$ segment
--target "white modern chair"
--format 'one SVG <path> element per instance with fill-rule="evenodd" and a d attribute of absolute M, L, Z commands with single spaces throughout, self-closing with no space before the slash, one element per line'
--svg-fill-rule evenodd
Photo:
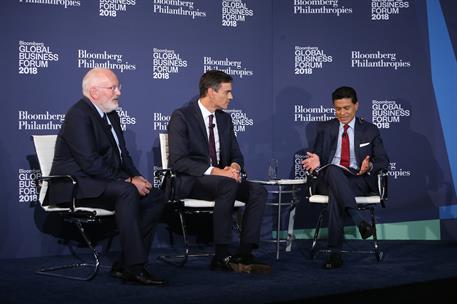
<path fill-rule="evenodd" d="M 373 241 L 374 249 L 369 251 L 356 250 L 348 251 L 344 250 L 341 252 L 347 252 L 368 253 L 375 254 L 377 261 L 380 262 L 383 257 L 383 253 L 380 248 L 378 242 L 376 225 L 375 208 L 379 206 L 385 209 L 385 202 L 387 199 L 387 172 L 381 171 L 377 173 L 378 181 L 378 193 L 372 193 L 366 196 L 360 196 L 356 197 L 357 208 L 361 211 L 368 211 L 370 214 L 371 224 L 373 228 Z M 310 255 L 313 259 L 317 251 L 317 243 L 321 226 L 325 215 L 327 213 L 328 197 L 329 196 L 320 194 L 314 192 L 317 175 L 312 173 L 308 176 L 309 184 L 309 188 L 308 199 L 309 203 L 322 205 L 326 208 L 322 209 L 319 215 L 313 239 Z M 327 250 L 318 250 L 321 251 L 329 251 Z"/>
<path fill-rule="evenodd" d="M 168 134 L 162 132 L 159 137 L 161 155 L 162 169 L 160 170 L 156 170 L 156 176 L 160 176 L 163 187 L 166 187 L 167 182 L 170 187 L 168 201 L 172 206 L 173 210 L 177 213 L 179 217 L 184 244 L 184 252 L 182 255 L 172 256 L 160 256 L 159 258 L 164 261 L 181 267 L 185 265 L 189 257 L 211 256 L 211 253 L 191 253 L 190 250 L 191 245 L 189 241 L 185 218 L 185 215 L 193 215 L 205 213 L 209 213 L 212 214 L 215 203 L 215 201 L 209 201 L 189 198 L 179 199 L 175 199 L 176 185 L 175 181 L 176 173 L 168 167 L 168 161 L 169 153 Z M 240 207 L 244 207 L 246 204 L 240 201 L 235 201 L 234 210 L 238 210 Z M 239 232 L 240 228 L 234 214 L 234 228 Z"/>
<path fill-rule="evenodd" d="M 57 214 L 63 217 L 65 221 L 75 224 L 87 245 L 90 249 L 93 256 L 94 263 L 87 263 L 83 262 L 57 266 L 42 268 L 36 271 L 37 274 L 77 280 L 90 280 L 96 276 L 100 265 L 99 254 L 90 240 L 84 229 L 86 224 L 100 223 L 105 219 L 114 215 L 114 211 L 97 208 L 83 207 L 78 207 L 75 195 L 78 184 L 77 180 L 73 177 L 69 175 L 49 175 L 50 173 L 54 156 L 54 151 L 57 135 L 33 135 L 32 137 L 41 171 L 41 177 L 37 179 L 38 184 L 40 188 L 39 195 L 39 202 L 42 208 L 45 212 Z M 73 185 L 73 190 L 72 201 L 69 207 L 63 207 L 48 201 L 46 195 L 48 187 L 48 182 L 54 180 L 64 180 Z M 88 275 L 79 275 L 63 274 L 61 270 L 73 268 L 80 268 L 88 266 L 91 270 Z"/>

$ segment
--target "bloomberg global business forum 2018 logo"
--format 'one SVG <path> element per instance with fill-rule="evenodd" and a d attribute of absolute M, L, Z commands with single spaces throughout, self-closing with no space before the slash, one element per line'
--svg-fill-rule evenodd
<path fill-rule="evenodd" d="M 325 53 L 324 50 L 318 48 L 314 46 L 295 46 L 294 53 L 295 58 L 294 75 L 308 75 L 312 74 L 315 69 L 323 69 L 323 63 L 330 63 L 333 61 L 333 57 Z"/>
<path fill-rule="evenodd" d="M 99 3 L 99 16 L 117 17 L 117 13 L 120 12 L 126 12 L 128 6 L 135 6 L 136 4 L 136 0 L 100 0 Z"/>
<path fill-rule="evenodd" d="M 246 4 L 241 0 L 222 0 L 222 26 L 231 27 L 237 27 L 240 22 L 246 22 L 246 17 L 250 17 L 254 16 L 254 11 L 248 8 Z"/>
<path fill-rule="evenodd" d="M 185 68 L 189 65 L 186 59 L 181 58 L 181 56 L 176 50 L 167 48 L 163 49 L 157 48 L 153 48 L 153 79 L 169 79 L 172 74 L 178 74 L 181 68 Z"/>
<path fill-rule="evenodd" d="M 39 70 L 48 68 L 50 62 L 59 61 L 59 54 L 52 51 L 50 47 L 43 42 L 27 41 L 20 40 L 18 48 L 18 74 L 29 74 L 34 75 L 38 74 Z"/>

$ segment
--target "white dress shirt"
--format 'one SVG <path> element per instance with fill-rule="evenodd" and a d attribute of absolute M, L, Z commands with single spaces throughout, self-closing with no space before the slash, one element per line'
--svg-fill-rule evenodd
<path fill-rule="evenodd" d="M 213 121 L 214 127 L 213 129 L 214 133 L 215 145 L 217 161 L 219 164 L 220 158 L 220 144 L 218 131 L 216 118 L 215 113 L 213 113 L 207 110 L 200 101 L 201 100 L 198 100 L 198 104 L 204 120 L 206 132 L 207 132 L 208 141 L 209 143 L 209 116 L 213 114 Z M 205 171 L 204 175 L 210 175 L 213 168 L 213 166 L 211 166 Z"/>
<path fill-rule="evenodd" d="M 350 160 L 349 167 L 357 170 L 359 169 L 357 165 L 356 160 L 354 146 L 354 134 L 355 122 L 355 118 L 354 118 L 348 123 L 349 127 L 347 131 L 349 137 L 350 151 Z M 344 125 L 345 124 L 339 123 L 339 128 L 338 137 L 337 148 L 334 157 L 331 164 L 340 165 L 341 155 L 341 149 L 342 135 L 344 131 Z"/>

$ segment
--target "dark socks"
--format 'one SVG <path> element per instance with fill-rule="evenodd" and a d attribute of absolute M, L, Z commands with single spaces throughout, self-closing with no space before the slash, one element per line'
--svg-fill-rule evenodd
<path fill-rule="evenodd" d="M 241 243 L 238 251 L 239 255 L 243 256 L 247 256 L 251 255 L 252 250 L 253 248 L 253 244 Z"/>
<path fill-rule="evenodd" d="M 215 247 L 215 258 L 219 260 L 222 260 L 226 258 L 229 254 L 228 249 L 228 245 L 226 244 L 216 244 Z"/>

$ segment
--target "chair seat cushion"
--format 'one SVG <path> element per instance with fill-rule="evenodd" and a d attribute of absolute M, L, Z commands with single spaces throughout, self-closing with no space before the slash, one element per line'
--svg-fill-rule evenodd
<path fill-rule="evenodd" d="M 87 212 L 95 212 L 96 217 L 97 216 L 108 216 L 113 215 L 116 213 L 114 212 L 115 211 L 98 208 L 82 207 L 78 207 L 77 206 L 76 211 Z M 59 207 L 55 205 L 48 205 L 46 206 L 42 206 L 45 211 L 52 212 L 70 212 L 71 209 L 67 207 Z"/>
<path fill-rule="evenodd" d="M 379 195 L 374 195 L 370 196 L 360 196 L 356 197 L 356 203 L 359 204 L 378 204 L 382 201 L 381 200 Z M 311 203 L 328 204 L 328 196 L 326 195 L 311 195 L 313 196 L 309 197 L 309 202 Z"/>
<path fill-rule="evenodd" d="M 187 198 L 182 200 L 184 203 L 184 207 L 195 208 L 213 208 L 215 204 L 215 201 L 210 201 L 195 199 L 189 199 Z M 235 201 L 234 207 L 242 207 L 246 204 L 240 201 Z"/>

